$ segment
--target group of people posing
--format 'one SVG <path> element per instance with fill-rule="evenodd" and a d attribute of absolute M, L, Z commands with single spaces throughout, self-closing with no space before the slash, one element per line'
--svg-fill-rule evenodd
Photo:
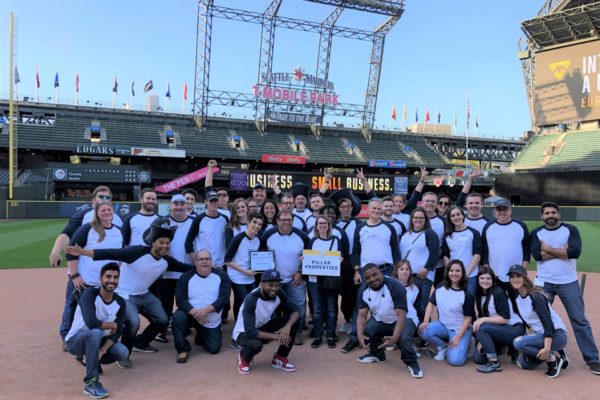
<path fill-rule="evenodd" d="M 186 363 L 193 348 L 187 339 L 194 328 L 194 343 L 213 355 L 221 350 L 223 326 L 231 310 L 235 323 L 229 342 L 238 352 L 238 372 L 251 373 L 251 362 L 269 340 L 280 344 L 272 359 L 272 367 L 290 372 L 297 369 L 287 358 L 293 346 L 304 344 L 308 307 L 312 320 L 311 347 L 337 347 L 339 331 L 349 338 L 340 351 L 348 353 L 359 347 L 367 352 L 357 358 L 360 363 L 387 362 L 386 351 L 398 349 L 411 377 L 424 377 L 418 359 L 427 350 L 435 360 L 459 367 L 472 357 L 480 373 L 502 372 L 499 355 L 506 353 L 519 368 L 532 369 L 545 362 L 547 366 L 545 375 L 553 379 L 568 367 L 566 327 L 551 305 L 558 294 L 566 310 L 584 360 L 593 374 L 600 375 L 600 361 L 577 280 L 576 261 L 581 252 L 581 239 L 577 227 L 561 222 L 559 205 L 549 202 L 540 205 L 542 225 L 530 233 L 524 223 L 514 220 L 510 203 L 504 199 L 495 204 L 493 221 L 482 215 L 483 196 L 469 191 L 478 171 L 469 176 L 455 206 L 447 196 L 423 191 L 427 171 L 422 168 L 420 180 L 409 199 L 399 195 L 378 198 L 362 172 L 357 171 L 369 199 L 367 220 L 358 220 L 362 202 L 347 188 L 325 197 L 331 177 L 328 173 L 319 192 L 311 193 L 307 185 L 297 184 L 283 193 L 272 178 L 273 199 L 269 199 L 264 184 L 255 185 L 252 198 L 230 201 L 227 189 L 213 187 L 212 172 L 217 162 L 209 161 L 205 192 L 206 211 L 198 215 L 193 210 L 198 194 L 190 189 L 171 197 L 169 216 L 156 216 L 156 192 L 149 188 L 141 191 L 141 209 L 121 221 L 113 211 L 110 188 L 101 185 L 92 193 L 92 208 L 76 212 L 56 241 L 50 255 L 51 265 L 58 265 L 63 248 L 67 256 L 67 284 L 60 333 L 64 348 L 85 365 L 84 392 L 95 399 L 109 396 L 99 381 L 102 364 L 116 362 L 120 368 L 132 368 L 131 352 L 157 352 L 151 341 L 168 342 L 169 327 L 179 363 Z M 341 259 L 340 277 L 302 275 L 303 250 L 337 251 Z M 250 252 L 270 249 L 274 255 L 274 269 L 259 273 L 251 269 Z M 537 262 L 537 278 L 530 280 L 527 269 L 531 255 Z M 150 323 L 139 333 L 141 314 Z M 338 311 L 345 321 L 338 331 Z"/>

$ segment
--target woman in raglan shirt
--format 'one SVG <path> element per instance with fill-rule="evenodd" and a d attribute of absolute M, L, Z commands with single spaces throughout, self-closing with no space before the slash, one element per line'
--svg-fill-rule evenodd
<path fill-rule="evenodd" d="M 522 266 L 517 264 L 510 267 L 507 274 L 510 279 L 511 287 L 515 290 L 514 297 L 515 312 L 519 315 L 532 333 L 527 335 L 517 337 L 513 342 L 515 349 L 520 352 L 516 365 L 523 369 L 533 369 L 545 361 L 547 365 L 546 376 L 550 378 L 558 377 L 562 369 L 567 369 L 568 361 L 564 352 L 567 342 L 566 327 L 551 305 L 541 289 L 536 288 L 527 275 L 527 270 Z"/>
<path fill-rule="evenodd" d="M 265 232 L 277 225 L 277 218 L 279 211 L 277 204 L 272 199 L 267 199 L 261 208 L 260 212 L 264 220 L 262 232 Z"/>
<path fill-rule="evenodd" d="M 470 294 L 474 297 L 477 284 L 477 279 L 478 265 L 481 259 L 482 244 L 480 235 L 478 231 L 465 225 L 465 215 L 461 207 L 453 206 L 448 209 L 446 227 L 444 235 L 442 239 L 442 255 L 445 266 L 452 259 L 458 259 L 462 261 L 465 266 L 467 279 L 467 288 Z"/>
<path fill-rule="evenodd" d="M 496 275 L 489 266 L 481 266 L 477 275 L 477 282 L 475 301 L 477 319 L 473 324 L 473 330 L 479 343 L 479 348 L 474 354 L 473 359 L 475 363 L 481 364 L 476 370 L 482 373 L 489 373 L 503 371 L 498 359 L 499 351 L 506 346 L 512 347 L 512 343 L 515 338 L 524 334 L 524 326 L 520 317 L 513 312 L 509 299 L 505 291 L 496 284 Z"/>
<path fill-rule="evenodd" d="M 400 239 L 400 252 L 402 258 L 408 260 L 411 264 L 415 278 L 415 283 L 420 287 L 421 293 L 421 304 L 418 311 L 423 315 L 427 306 L 434 277 L 434 270 L 439 257 L 439 240 L 437 234 L 432 230 L 427 214 L 423 208 L 417 207 L 411 214 L 408 230 Z"/>
<path fill-rule="evenodd" d="M 337 300 L 342 288 L 342 282 L 341 277 L 334 277 L 314 276 L 310 275 L 308 278 L 308 289 L 313 305 L 312 315 L 313 319 L 313 333 L 314 339 L 310 347 L 317 348 L 322 344 L 323 326 L 323 315 L 326 316 L 326 330 L 327 344 L 329 348 L 335 348 L 337 340 L 336 329 L 338 304 Z M 314 237 L 310 240 L 308 248 L 312 250 L 331 251 L 339 251 L 342 259 L 340 264 L 342 268 L 349 265 L 343 262 L 344 259 L 349 259 L 347 245 L 343 245 L 341 240 L 332 233 L 332 224 L 330 220 L 322 215 L 316 218 L 315 224 L 313 229 Z"/>
<path fill-rule="evenodd" d="M 248 206 L 246 200 L 242 198 L 237 198 L 239 199 L 234 200 L 231 211 L 231 218 L 226 228 L 225 233 L 225 243 L 227 247 L 229 247 L 233 238 L 246 230 L 249 221 L 248 220 L 249 211 Z"/>
<path fill-rule="evenodd" d="M 473 298 L 466 289 L 467 280 L 464 264 L 459 260 L 451 260 L 445 268 L 443 281 L 430 297 L 423 321 L 419 329 L 421 337 L 426 341 L 434 344 L 438 350 L 433 359 L 440 362 L 447 358 L 449 364 L 455 366 L 462 366 L 466 361 L 472 333 L 471 323 L 474 316 L 474 302 Z M 430 322 L 432 314 L 437 307 L 438 321 Z"/>

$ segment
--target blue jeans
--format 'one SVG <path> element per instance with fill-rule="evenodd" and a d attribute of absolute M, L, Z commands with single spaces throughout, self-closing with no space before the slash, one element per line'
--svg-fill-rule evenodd
<path fill-rule="evenodd" d="M 414 276 L 415 280 L 415 284 L 419 287 L 419 291 L 421 296 L 421 301 L 420 310 L 417 310 L 420 315 L 424 315 L 427 305 L 429 302 L 430 294 L 433 283 L 432 281 L 426 278 L 421 278 L 415 275 Z"/>
<path fill-rule="evenodd" d="M 78 297 L 82 294 L 82 290 L 78 291 L 77 295 L 74 294 L 75 288 L 70 278 L 67 282 L 65 294 L 65 302 L 62 315 L 61 324 L 59 328 L 59 333 L 63 341 L 70 329 L 74 318 L 75 313 L 78 303 Z M 86 285 L 86 287 L 92 287 L 90 286 Z"/>
<path fill-rule="evenodd" d="M 240 353 L 243 359 L 249 362 L 253 360 L 253 357 L 262 351 L 263 345 L 272 341 L 270 340 L 263 340 L 256 338 L 249 338 L 246 334 L 246 332 L 241 332 L 236 339 L 238 345 L 242 346 L 242 350 Z M 271 318 L 267 323 L 257 329 L 263 332 L 273 333 L 279 330 L 287 324 L 290 318 L 289 314 Z M 287 358 L 294 345 L 294 341 L 292 339 L 288 345 L 282 345 L 280 344 L 275 354 Z M 299 320 L 290 328 L 290 337 L 294 338 L 297 333 Z"/>
<path fill-rule="evenodd" d="M 538 359 L 537 355 L 540 349 L 544 348 L 544 338 L 543 334 L 534 334 L 532 335 L 520 336 L 513 340 L 513 344 L 515 349 L 520 352 L 518 362 L 523 369 L 533 369 L 544 362 L 544 361 Z M 557 329 L 552 339 L 551 351 L 556 351 L 561 350 L 567 345 L 567 336 L 565 331 L 561 329 Z"/>
<path fill-rule="evenodd" d="M 504 345 L 512 346 L 513 341 L 515 338 L 524 334 L 524 329 L 523 324 L 518 324 L 512 325 L 504 324 L 482 323 L 475 334 L 477 339 L 481 344 L 484 352 L 488 359 L 497 357 L 497 349 L 501 349 Z"/>
<path fill-rule="evenodd" d="M 144 347 L 148 345 L 156 336 L 160 332 L 168 327 L 169 321 L 167 316 L 159 299 L 150 292 L 140 295 L 131 295 L 126 301 L 126 316 L 122 338 L 122 342 L 131 352 L 133 345 Z M 136 337 L 140 324 L 139 314 L 145 317 L 150 323 L 144 331 Z"/>
<path fill-rule="evenodd" d="M 320 283 L 309 282 L 307 287 L 309 294 L 312 298 L 313 306 L 312 319 L 313 317 L 313 332 L 316 338 L 321 338 L 323 334 L 323 311 L 325 311 L 327 327 L 326 338 L 336 338 L 336 333 L 335 331 L 337 323 L 337 302 L 338 292 L 323 289 Z M 325 306 L 327 310 L 322 310 L 323 306 Z"/>
<path fill-rule="evenodd" d="M 172 325 L 172 332 L 176 350 L 178 353 L 191 351 L 191 346 L 186 337 L 190 334 L 190 328 L 194 327 L 196 331 L 196 336 L 195 340 L 196 344 L 201 345 L 209 354 L 216 354 L 220 351 L 222 339 L 221 330 L 221 325 L 214 328 L 207 328 L 197 322 L 192 316 L 185 312 L 179 309 L 173 314 Z"/>
<path fill-rule="evenodd" d="M 78 357 L 85 356 L 86 370 L 86 374 L 84 378 L 84 383 L 99 375 L 99 364 L 108 364 L 127 359 L 129 355 L 128 349 L 120 342 L 114 343 L 99 360 L 99 352 L 100 348 L 106 341 L 106 337 L 101 329 L 81 329 L 66 342 L 68 351 L 72 354 Z"/>
<path fill-rule="evenodd" d="M 237 321 L 239 310 L 245 298 L 250 292 L 256 288 L 255 283 L 247 284 L 237 284 L 231 281 L 231 286 L 233 293 L 234 297 L 233 310 L 235 320 Z"/>
<path fill-rule="evenodd" d="M 579 348 L 582 354 L 584 360 L 587 364 L 599 362 L 599 355 L 597 347 L 595 343 L 591 327 L 585 315 L 585 307 L 580 287 L 577 281 L 566 284 L 553 284 L 546 282 L 543 288 L 550 302 L 553 303 L 556 295 L 558 295 L 568 315 Z"/>
<path fill-rule="evenodd" d="M 444 325 L 438 321 L 435 321 L 430 323 L 422 335 L 422 338 L 426 341 L 433 343 L 438 349 L 446 348 L 449 341 L 453 339 L 457 332 L 449 329 Z M 458 346 L 454 348 L 448 348 L 447 354 L 448 364 L 455 366 L 461 366 L 465 364 L 472 334 L 471 328 L 469 327 L 461 338 Z"/>
<path fill-rule="evenodd" d="M 304 282 L 297 286 L 292 285 L 293 280 L 286 283 L 281 283 L 281 289 L 286 293 L 290 300 L 296 307 L 299 314 L 299 318 L 297 331 L 297 335 L 300 335 L 303 330 L 305 325 L 306 311 L 306 283 Z"/>

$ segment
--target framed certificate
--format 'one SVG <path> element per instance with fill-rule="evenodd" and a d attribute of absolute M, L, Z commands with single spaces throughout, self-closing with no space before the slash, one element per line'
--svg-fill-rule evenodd
<path fill-rule="evenodd" d="M 255 272 L 260 272 L 271 269 L 274 269 L 274 252 L 270 250 L 266 250 L 262 251 L 250 251 L 249 257 L 251 270 Z"/>

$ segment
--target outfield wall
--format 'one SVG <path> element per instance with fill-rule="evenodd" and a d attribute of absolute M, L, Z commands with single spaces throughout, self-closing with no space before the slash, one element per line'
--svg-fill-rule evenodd
<path fill-rule="evenodd" d="M 0 202 L 0 219 L 29 218 L 68 218 L 78 210 L 82 208 L 90 208 L 89 201 L 46 201 L 11 200 Z M 561 218 L 565 221 L 600 221 L 600 207 L 585 207 L 561 206 Z M 539 206 L 515 206 L 513 209 L 513 219 L 533 221 L 540 219 L 540 211 Z M 124 219 L 130 213 L 138 212 L 140 208 L 140 203 L 135 202 L 114 202 L 115 212 Z M 169 213 L 169 203 L 158 203 L 158 214 L 163 216 Z M 485 207 L 482 213 L 491 218 L 494 210 L 490 207 Z M 195 208 L 197 213 L 203 212 L 205 208 L 204 204 L 196 204 Z"/>

